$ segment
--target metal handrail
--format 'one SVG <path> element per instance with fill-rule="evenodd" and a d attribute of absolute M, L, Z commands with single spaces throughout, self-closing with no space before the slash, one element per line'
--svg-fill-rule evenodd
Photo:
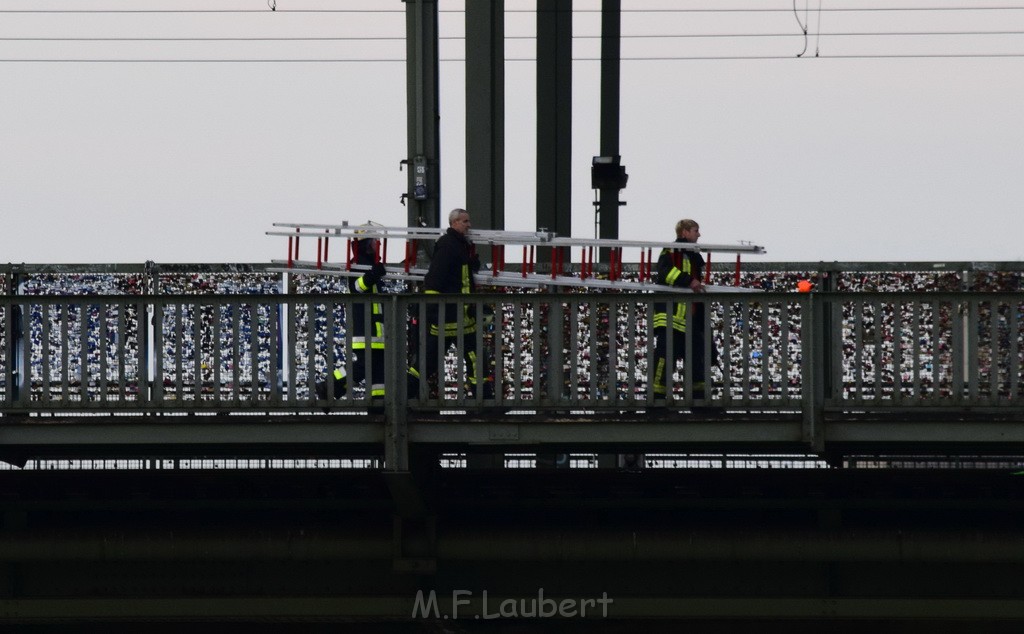
<path fill-rule="evenodd" d="M 392 328 L 385 371 L 389 395 L 401 394 L 410 361 L 424 376 L 433 372 L 424 366 L 428 341 L 425 330 L 432 306 L 476 313 L 481 323 L 492 313 L 496 316 L 486 327 L 456 327 L 455 348 L 469 345 L 494 360 L 495 397 L 470 387 L 462 357 L 448 348 L 437 386 L 421 380 L 417 393 L 402 396 L 403 408 L 503 408 L 559 411 L 702 406 L 756 411 L 794 410 L 810 419 L 826 408 L 873 409 L 1004 408 L 1024 405 L 1022 297 L 1016 293 L 958 292 L 876 293 L 807 293 L 705 294 L 707 340 L 693 341 L 692 333 L 671 333 L 686 338 L 688 351 L 702 345 L 709 360 L 716 352 L 721 363 L 710 371 L 705 399 L 697 396 L 689 363 L 678 367 L 664 396 L 652 390 L 655 347 L 650 326 L 655 302 L 690 302 L 693 296 L 615 293 L 482 293 L 471 296 L 389 295 L 383 303 L 385 324 L 416 324 Z M 5 296 L 1 298 L 0 410 L 12 412 L 79 411 L 214 411 L 340 409 L 373 406 L 370 396 L 357 385 L 341 398 L 317 398 L 317 388 L 336 366 L 349 376 L 353 374 L 351 331 L 355 312 L 371 310 L 362 298 L 346 294 L 298 295 Z M 378 360 L 369 355 L 367 375 Z"/>

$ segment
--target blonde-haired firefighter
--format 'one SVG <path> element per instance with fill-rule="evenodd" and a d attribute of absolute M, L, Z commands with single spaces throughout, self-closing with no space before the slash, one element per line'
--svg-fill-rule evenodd
<path fill-rule="evenodd" d="M 680 301 L 672 304 L 673 309 L 671 315 L 665 302 L 656 302 L 653 324 L 656 343 L 654 389 L 656 395 L 665 396 L 675 363 L 667 364 L 667 329 L 671 323 L 673 334 L 673 360 L 686 357 L 686 334 L 688 322 L 692 330 L 691 334 L 694 350 L 691 356 L 692 362 L 693 398 L 704 399 L 706 374 L 704 347 L 705 328 L 704 303 Z M 690 289 L 696 293 L 704 293 L 705 260 L 698 251 L 689 249 L 666 249 L 661 252 L 657 266 L 657 283 L 666 285 Z M 676 225 L 676 242 L 696 244 L 701 234 L 698 223 L 691 219 L 682 219 Z M 692 306 L 694 312 L 687 316 L 688 306 Z"/>

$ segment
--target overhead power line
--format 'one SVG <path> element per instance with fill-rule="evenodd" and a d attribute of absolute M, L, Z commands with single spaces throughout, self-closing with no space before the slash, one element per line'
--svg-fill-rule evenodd
<path fill-rule="evenodd" d="M 403 36 L 257 36 L 236 37 L 222 36 L 200 37 L 120 37 L 116 36 L 102 37 L 20 36 L 0 36 L 0 41 L 102 42 L 255 42 L 270 41 L 291 42 L 314 41 L 403 41 L 407 38 Z M 818 34 L 824 37 L 886 37 L 919 36 L 1005 36 L 1024 35 L 1023 31 L 862 31 L 858 32 L 827 32 Z M 648 34 L 622 35 L 620 39 L 651 39 L 756 38 L 797 37 L 800 33 L 788 32 L 768 33 L 706 33 Z M 535 40 L 537 36 L 506 36 L 504 40 Z M 452 41 L 464 41 L 466 36 L 440 36 L 439 40 Z M 600 39 L 601 35 L 574 35 L 572 39 L 580 40 L 591 39 Z"/>
<path fill-rule="evenodd" d="M 725 61 L 792 60 L 802 62 L 806 60 L 926 59 L 972 59 L 995 58 L 1024 58 L 1024 52 L 1018 53 L 883 54 L 842 54 L 800 58 L 790 55 L 651 56 L 623 57 L 621 62 L 644 61 Z M 176 58 L 172 59 L 136 58 L 20 58 L 0 58 L 0 63 L 165 63 L 172 64 L 191 63 L 204 64 L 208 63 L 219 64 L 237 63 L 248 64 L 279 63 L 283 64 L 300 63 L 318 64 L 323 63 L 405 63 L 405 58 L 278 58 L 248 59 Z M 600 62 L 601 57 L 573 57 L 574 62 Z M 505 58 L 505 62 L 536 62 L 536 58 Z M 441 62 L 465 62 L 465 58 L 441 58 Z"/>
<path fill-rule="evenodd" d="M 222 36 L 208 37 L 48 37 L 6 37 L 0 36 L 0 41 L 40 41 L 73 42 L 188 42 L 196 41 L 209 42 L 260 41 L 399 41 L 405 41 L 405 36 L 334 36 L 316 37 L 298 36 L 294 37 L 284 36 L 278 36 L 264 37 L 260 36 L 242 37 L 226 37 Z M 442 38 L 443 39 L 466 39 L 463 37 Z"/>
<path fill-rule="evenodd" d="M 404 15 L 405 9 L 322 9 L 250 8 L 248 9 L 0 9 L 0 14 L 201 14 L 263 13 L 268 14 L 311 13 L 397 14 Z M 1018 6 L 963 6 L 897 7 L 821 7 L 813 11 L 835 13 L 924 12 L 1007 11 L 1024 10 L 1024 5 Z M 705 13 L 791 13 L 791 9 L 763 7 L 765 8 L 625 8 L 620 11 L 624 14 Z M 455 9 L 439 9 L 439 13 L 448 14 L 464 14 L 465 10 Z M 571 13 L 602 13 L 601 9 L 573 9 Z M 531 9 L 506 9 L 504 13 L 537 13 Z"/>
<path fill-rule="evenodd" d="M 1024 6 L 988 6 L 974 7 L 970 6 L 950 7 L 823 7 L 819 9 L 814 9 L 810 11 L 833 12 L 880 12 L 903 11 L 979 11 L 1024 9 Z M 660 8 L 648 9 L 622 9 L 622 13 L 792 13 L 792 8 L 682 8 L 664 9 Z M 601 9 L 576 9 L 574 13 L 601 13 Z M 526 9 L 505 10 L 509 13 L 524 12 L 533 13 L 534 11 Z"/>
<path fill-rule="evenodd" d="M 405 14 L 404 9 L 279 9 L 262 8 L 258 9 L 0 9 L 0 14 L 227 14 L 250 13 L 278 14 L 293 13 L 362 13 L 385 14 Z"/>
<path fill-rule="evenodd" d="M 182 50 L 167 49 L 163 52 L 169 58 L 131 56 L 119 57 L 66 56 L 58 58 L 38 57 L 38 50 L 22 58 L 11 54 L 0 62 L 167 63 L 387 63 L 404 62 L 404 50 L 388 58 L 388 51 L 363 51 L 369 56 L 333 56 L 288 58 L 288 49 L 277 50 L 272 58 L 212 58 L 197 50 L 195 58 L 182 57 Z M 111 42 L 154 43 L 183 42 L 240 43 L 247 42 L 403 42 L 405 33 L 388 34 L 383 35 L 291 36 L 136 36 L 66 36 L 38 35 L 0 36 L 0 42 L 75 42 L 88 43 Z M 278 9 L 274 11 L 262 8 L 237 9 L 0 9 L 0 13 L 45 14 L 136 14 L 297 13 L 334 13 L 403 14 L 405 9 Z M 819 28 L 816 38 L 902 38 L 942 37 L 977 38 L 972 48 L 990 48 L 982 44 L 983 38 L 991 42 L 992 38 L 1024 35 L 1024 30 L 921 30 L 915 31 L 881 30 L 837 31 L 821 33 Z M 621 40 L 674 40 L 784 38 L 801 37 L 797 32 L 721 32 L 707 33 L 694 32 L 674 33 L 625 33 Z M 945 52 L 927 53 L 869 53 L 827 54 L 830 59 L 987 58 L 1022 57 L 1024 53 Z M 818 12 L 868 12 L 925 11 L 947 12 L 958 11 L 1024 11 L 1024 6 L 868 7 L 823 7 L 819 5 Z M 626 55 L 621 61 L 689 61 L 790 59 L 776 54 L 722 55 L 716 54 L 694 55 L 680 50 L 678 55 Z M 790 13 L 789 8 L 689 8 L 655 9 L 629 8 L 622 12 L 635 14 L 704 13 Z M 595 40 L 602 36 L 583 33 L 572 36 L 574 41 Z M 536 40 L 536 35 L 505 36 L 508 41 Z M 465 41 L 465 35 L 446 35 L 439 38 L 444 41 Z M 506 62 L 534 61 L 533 57 L 507 57 Z M 598 57 L 577 56 L 574 61 L 596 61 Z M 534 9 L 516 9 L 508 13 L 535 13 Z M 600 13 L 600 9 L 582 9 L 575 13 Z M 1005 19 L 992 27 L 1009 26 Z M 465 13 L 461 10 L 441 10 L 445 13 Z M 464 61 L 456 58 L 447 58 L 440 61 Z"/>

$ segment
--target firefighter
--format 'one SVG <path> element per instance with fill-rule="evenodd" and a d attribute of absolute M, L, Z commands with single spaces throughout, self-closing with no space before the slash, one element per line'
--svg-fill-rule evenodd
<path fill-rule="evenodd" d="M 352 319 L 351 346 L 353 357 L 351 384 L 340 367 L 333 370 L 334 399 L 345 395 L 349 385 L 357 385 L 366 378 L 367 355 L 371 360 L 371 375 L 367 390 L 372 398 L 382 398 L 385 393 L 384 353 L 383 310 L 380 302 L 374 301 L 369 302 L 369 315 L 367 315 L 367 303 L 359 301 L 352 304 Z M 349 278 L 349 290 L 353 295 L 375 295 L 380 292 L 378 286 L 386 274 L 386 270 L 378 255 L 376 238 L 355 239 L 356 264 L 370 267 L 362 276 Z M 318 384 L 317 389 L 319 399 L 327 399 L 326 384 Z"/>
<path fill-rule="evenodd" d="M 475 290 L 473 275 L 480 270 L 480 260 L 467 236 L 471 226 L 470 216 L 466 210 L 456 208 L 449 213 L 449 227 L 444 235 L 437 240 L 429 268 L 424 280 L 425 294 L 472 294 Z M 494 398 L 493 377 L 484 378 L 487 361 L 478 357 L 476 346 L 477 321 L 474 306 L 468 302 L 463 305 L 461 313 L 456 303 L 447 303 L 444 308 L 442 321 L 438 303 L 428 305 L 428 337 L 426 347 L 426 366 L 428 374 L 438 370 L 438 338 L 443 336 L 445 347 L 452 343 L 458 344 L 458 335 L 460 327 L 464 335 L 462 353 L 466 361 L 467 381 L 473 391 L 483 381 L 485 398 Z M 439 377 L 439 383 L 443 384 L 443 377 Z"/>
<path fill-rule="evenodd" d="M 705 321 L 703 302 L 677 302 L 671 315 L 667 315 L 667 305 L 659 301 L 655 306 L 653 324 L 656 341 L 654 393 L 664 397 L 674 367 L 667 367 L 667 331 L 670 321 L 673 332 L 673 360 L 686 357 L 687 306 L 692 306 L 694 312 L 688 318 L 692 328 L 692 341 L 695 349 L 692 355 L 693 398 L 704 399 L 706 374 L 704 353 Z M 695 250 L 671 249 L 662 249 L 657 266 L 657 283 L 665 285 L 691 289 L 695 293 L 702 293 L 706 291 L 703 281 L 705 273 L 705 262 L 703 256 Z M 676 225 L 676 242 L 696 244 L 700 236 L 699 224 L 691 219 L 682 219 Z"/>

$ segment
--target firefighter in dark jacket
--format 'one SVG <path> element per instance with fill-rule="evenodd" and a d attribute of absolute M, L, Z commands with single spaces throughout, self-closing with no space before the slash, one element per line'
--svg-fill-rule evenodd
<path fill-rule="evenodd" d="M 674 311 L 670 315 L 664 302 L 656 302 L 653 323 L 656 340 L 654 391 L 656 395 L 665 396 L 667 384 L 671 384 L 674 362 L 669 366 L 666 361 L 667 341 L 667 329 L 671 323 L 673 331 L 673 352 L 672 357 L 674 361 L 686 357 L 686 335 L 688 319 L 688 307 L 692 307 L 692 313 L 689 317 L 693 347 L 692 364 L 693 398 L 704 399 L 706 374 L 704 345 L 705 329 L 705 308 L 703 302 L 680 302 L 672 304 Z M 695 293 L 705 293 L 703 282 L 705 272 L 705 260 L 697 250 L 662 249 L 657 266 L 657 283 L 665 285 L 691 289 Z M 676 224 L 676 242 L 696 244 L 700 236 L 699 224 L 692 219 L 683 219 Z"/>
<path fill-rule="evenodd" d="M 463 209 L 454 209 L 449 215 L 449 228 L 436 242 L 428 271 L 424 279 L 425 294 L 472 294 L 475 290 L 473 275 L 480 270 L 480 260 L 467 236 L 471 226 L 470 215 Z M 428 374 L 441 371 L 438 366 L 438 337 L 443 337 L 445 348 L 453 342 L 457 345 L 460 327 L 463 334 L 462 352 L 466 361 L 467 381 L 473 390 L 484 381 L 484 398 L 493 398 L 493 379 L 483 377 L 486 373 L 486 360 L 478 357 L 476 345 L 477 320 L 473 304 L 466 302 L 461 308 L 453 301 L 444 304 L 443 322 L 440 317 L 439 303 L 428 304 L 428 337 L 426 345 L 426 370 Z M 445 378 L 439 374 L 439 385 L 443 386 Z"/>
<path fill-rule="evenodd" d="M 385 345 L 383 327 L 383 312 L 381 303 L 376 301 L 367 303 L 360 301 L 352 304 L 351 327 L 351 348 L 353 352 L 352 376 L 350 380 L 339 367 L 333 370 L 334 398 L 339 398 L 345 394 L 349 385 L 357 385 L 366 378 L 367 354 L 371 357 L 371 377 L 367 389 L 371 397 L 382 398 L 385 393 Z M 378 286 L 386 274 L 386 270 L 377 253 L 377 240 L 372 238 L 355 239 L 356 258 L 354 264 L 370 267 L 363 275 L 349 278 L 349 291 L 355 295 L 376 295 L 379 291 Z M 320 384 L 318 388 L 318 398 L 326 399 L 326 385 Z"/>

